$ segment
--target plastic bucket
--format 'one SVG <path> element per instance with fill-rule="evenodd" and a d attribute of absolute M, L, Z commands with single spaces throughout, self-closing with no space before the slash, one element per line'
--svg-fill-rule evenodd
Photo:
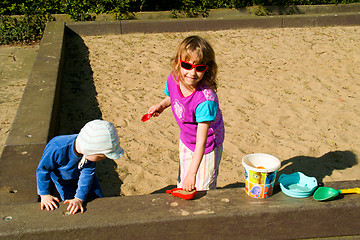
<path fill-rule="evenodd" d="M 260 153 L 255 153 L 244 156 L 242 160 L 242 164 L 245 169 L 245 190 L 248 195 L 254 198 L 266 198 L 272 196 L 277 170 L 280 168 L 281 164 L 280 160 L 272 155 Z"/>

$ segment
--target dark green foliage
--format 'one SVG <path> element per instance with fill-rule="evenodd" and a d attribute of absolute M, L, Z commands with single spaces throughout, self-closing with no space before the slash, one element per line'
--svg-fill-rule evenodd
<path fill-rule="evenodd" d="M 103 13 L 126 13 L 131 10 L 131 0 L 39 0 L 35 1 L 31 0 L 4 0 L 0 2 L 0 15 L 22 15 L 26 14 L 30 15 L 35 14 L 67 14 L 71 16 L 75 21 L 79 21 L 94 20 L 95 17 L 92 15 Z"/>
<path fill-rule="evenodd" d="M 0 45 L 14 43 L 29 44 L 40 41 L 47 22 L 53 19 L 50 15 L 41 15 L 35 14 L 37 15 L 25 15 L 20 17 L 0 16 Z"/>
<path fill-rule="evenodd" d="M 0 15 L 22 15 L 26 14 L 30 15 L 35 14 L 68 14 L 75 20 L 90 20 L 89 14 L 112 13 L 123 13 L 145 11 L 164 11 L 175 10 L 187 12 L 203 12 L 216 8 L 237 8 L 260 5 L 261 6 L 278 6 L 301 5 L 330 4 L 338 4 L 359 3 L 360 0 L 36 0 L 2 0 L 0 3 Z"/>
<path fill-rule="evenodd" d="M 36 1 L 30 0 L 2 0 L 4 1 L 0 1 L 0 15 L 22 15 L 29 14 L 27 15 L 40 14 L 51 14 L 60 13 L 61 11 L 61 0 L 53 0 L 49 1 L 45 0 L 40 0 Z"/>
<path fill-rule="evenodd" d="M 94 20 L 97 14 L 108 13 L 114 14 L 115 18 L 119 20 L 124 19 L 130 19 L 133 17 L 132 13 L 142 11 L 172 11 L 172 17 L 195 17 L 200 16 L 204 17 L 208 16 L 210 9 L 223 8 L 239 8 L 255 6 L 251 9 L 254 15 L 267 15 L 267 9 L 262 6 L 280 6 L 303 5 L 328 4 L 338 4 L 359 3 L 360 0 L 35 0 L 2 0 L 0 3 L 0 44 L 19 43 L 30 43 L 40 40 L 44 30 L 47 21 L 51 20 L 50 14 L 68 14 L 74 21 L 83 21 Z M 22 15 L 22 17 L 14 18 L 9 15 Z"/>
<path fill-rule="evenodd" d="M 172 16 L 175 18 L 182 17 L 182 16 L 189 17 L 197 17 L 198 15 L 202 15 L 203 17 L 207 17 L 209 13 L 209 10 L 211 6 L 210 2 L 206 0 L 199 1 L 193 0 L 182 0 L 178 2 L 178 6 L 173 8 L 172 12 Z"/>

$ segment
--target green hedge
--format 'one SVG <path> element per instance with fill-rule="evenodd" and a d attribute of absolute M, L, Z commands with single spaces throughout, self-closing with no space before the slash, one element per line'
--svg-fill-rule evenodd
<path fill-rule="evenodd" d="M 93 20 L 92 13 L 96 14 L 103 13 L 126 13 L 131 11 L 130 0 L 39 0 L 35 1 L 31 0 L 3 0 L 0 4 L 0 15 L 32 15 L 37 14 L 41 15 L 48 14 L 69 14 L 71 18 L 77 21 Z"/>
<path fill-rule="evenodd" d="M 32 44 L 40 41 L 47 22 L 53 20 L 53 16 L 52 18 L 51 15 L 41 15 L 35 14 L 37 15 L 25 15 L 19 18 L 15 17 L 5 16 L 0 16 L 0 45 L 9 44 Z"/>
<path fill-rule="evenodd" d="M 178 10 L 190 11 L 196 9 L 234 8 L 239 8 L 257 5 L 264 6 L 278 6 L 301 5 L 337 4 L 344 4 L 360 2 L 360 0 L 250 0 L 170 0 L 86 0 L 4 0 L 0 2 L 0 15 L 22 15 L 26 14 L 30 15 L 37 14 L 68 14 L 75 20 L 90 20 L 89 14 L 93 13 L 97 14 L 104 13 L 121 13 L 145 11 L 155 11 Z"/>
<path fill-rule="evenodd" d="M 132 12 L 149 11 L 172 11 L 172 16 L 177 17 L 181 16 L 192 17 L 199 15 L 207 16 L 209 9 L 224 8 L 240 8 L 252 6 L 278 6 L 301 5 L 338 4 L 358 3 L 360 0 L 250 0 L 170 0 L 74 0 L 2 0 L 0 3 L 0 44 L 19 43 L 24 43 L 29 44 L 40 40 L 47 21 L 53 21 L 51 14 L 68 14 L 74 21 L 85 21 L 94 20 L 97 14 L 108 13 L 113 13 L 116 19 L 129 19 Z M 10 15 L 21 15 L 21 17 L 13 17 Z"/>

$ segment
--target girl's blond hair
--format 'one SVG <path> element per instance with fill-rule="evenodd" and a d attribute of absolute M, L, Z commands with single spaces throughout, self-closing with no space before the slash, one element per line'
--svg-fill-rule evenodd
<path fill-rule="evenodd" d="M 183 40 L 179 45 L 177 49 L 176 55 L 171 59 L 172 72 L 174 77 L 177 81 L 182 81 L 180 73 L 180 60 L 188 61 L 192 55 L 197 55 L 196 63 L 201 64 L 208 65 L 208 68 L 203 77 L 200 84 L 206 84 L 215 91 L 217 90 L 217 81 L 216 77 L 217 73 L 217 65 L 215 61 L 215 53 L 213 49 L 209 43 L 204 39 L 198 36 L 190 36 Z"/>

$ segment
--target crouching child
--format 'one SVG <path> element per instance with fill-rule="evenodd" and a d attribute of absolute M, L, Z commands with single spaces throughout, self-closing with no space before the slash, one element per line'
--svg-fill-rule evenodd
<path fill-rule="evenodd" d="M 114 126 L 109 122 L 102 120 L 94 120 L 87 123 L 81 130 L 79 134 L 65 135 L 61 135 L 53 138 L 46 146 L 36 171 L 37 185 L 37 192 L 40 196 L 41 200 L 41 210 L 54 210 L 58 208 L 59 199 L 51 194 L 51 182 L 53 182 L 64 204 L 69 204 L 67 210 L 74 215 L 77 211 L 84 212 L 83 202 L 91 198 L 103 197 L 103 193 L 97 177 L 95 173 L 96 162 L 107 158 L 115 160 L 123 156 L 124 151 L 120 146 L 118 134 Z"/>

